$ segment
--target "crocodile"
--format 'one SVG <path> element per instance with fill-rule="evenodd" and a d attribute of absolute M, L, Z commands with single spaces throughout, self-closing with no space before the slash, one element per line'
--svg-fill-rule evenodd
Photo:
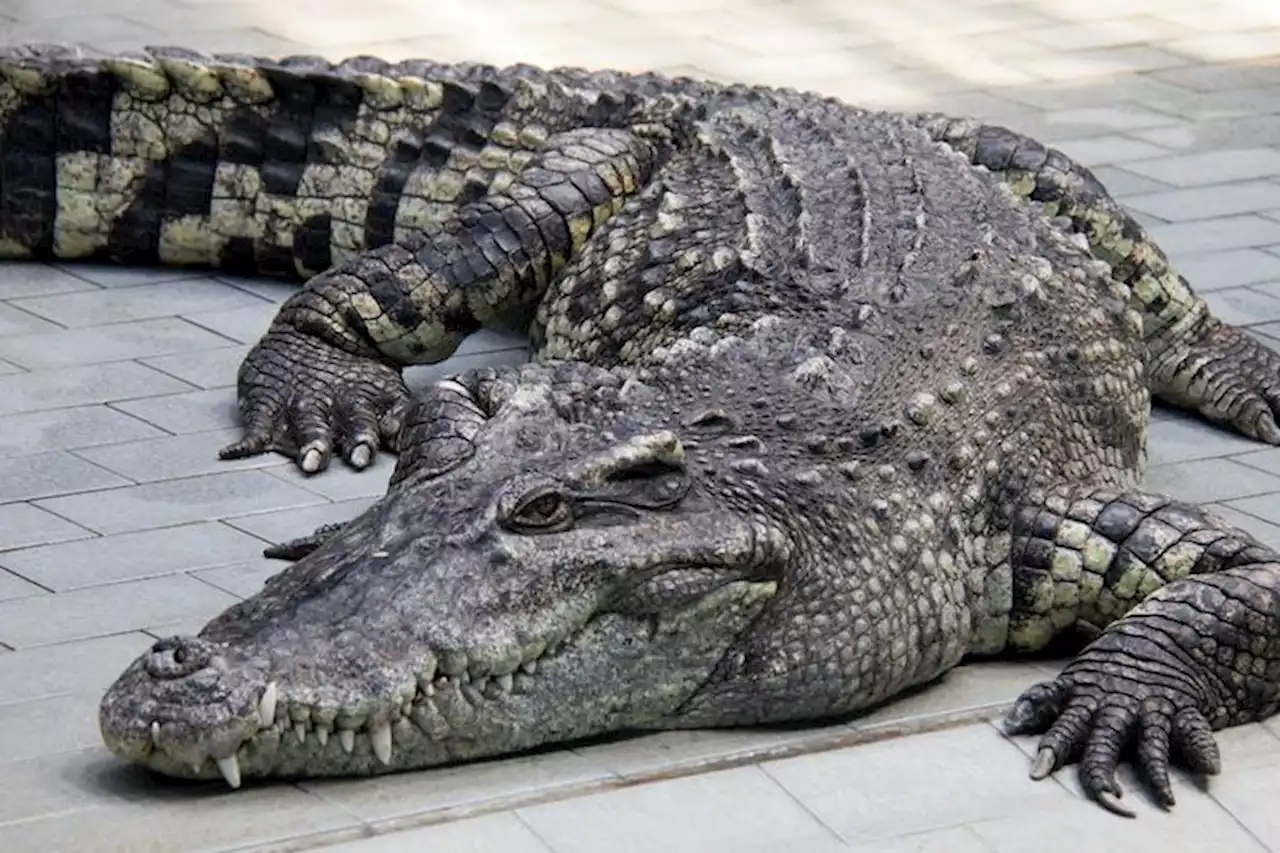
<path fill-rule="evenodd" d="M 362 515 L 275 549 L 293 562 L 193 635 L 164 638 L 130 664 L 101 699 L 102 739 L 118 757 L 182 779 L 357 776 L 445 765 L 625 731 L 746 726 L 847 717 L 938 679 L 962 661 L 1032 654 L 1064 641 L 1078 652 L 1059 674 L 1014 699 L 1005 729 L 1042 736 L 1029 773 L 1038 780 L 1074 763 L 1092 800 L 1127 815 L 1115 772 L 1129 750 L 1157 803 L 1173 806 L 1172 765 L 1219 773 L 1215 730 L 1268 717 L 1280 703 L 1280 554 L 1208 511 L 1140 487 L 1153 397 L 1269 444 L 1280 444 L 1280 355 L 1215 316 L 1145 231 L 1083 165 L 1021 133 L 966 117 L 864 110 L 818 94 L 648 74 L 459 63 L 205 55 L 173 47 L 94 58 L 54 45 L 0 51 L 0 256 L 196 266 L 300 281 L 237 376 L 243 432 L 224 458 L 280 452 L 311 476 L 338 460 L 364 470 L 385 450 L 397 455 L 388 491 Z M 465 371 L 410 394 L 402 369 L 441 360 L 481 327 L 527 330 L 530 363 Z"/>

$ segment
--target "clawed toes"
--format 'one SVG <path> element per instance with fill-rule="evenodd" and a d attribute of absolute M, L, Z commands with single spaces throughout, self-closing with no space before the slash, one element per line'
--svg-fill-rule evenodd
<path fill-rule="evenodd" d="M 1043 732 L 1060 714 L 1065 693 L 1065 687 L 1056 681 L 1037 684 L 1026 690 L 1018 699 L 1003 721 L 1003 728 L 1008 735 L 1029 734 Z"/>
<path fill-rule="evenodd" d="M 1221 761 L 1210 724 L 1198 708 L 1171 695 L 1149 696 L 1140 703 L 1129 690 L 1104 691 L 1059 680 L 1034 686 L 1021 695 L 1004 722 L 1010 734 L 1043 732 L 1029 775 L 1032 780 L 1043 780 L 1060 768 L 1079 761 L 1079 781 L 1085 794 L 1107 810 L 1122 817 L 1135 817 L 1134 811 L 1122 802 L 1123 791 L 1115 777 L 1123 750 L 1132 745 L 1137 761 L 1155 802 L 1167 810 L 1176 804 L 1170 777 L 1171 754 L 1176 751 L 1191 769 L 1208 774 L 1219 772 Z"/>

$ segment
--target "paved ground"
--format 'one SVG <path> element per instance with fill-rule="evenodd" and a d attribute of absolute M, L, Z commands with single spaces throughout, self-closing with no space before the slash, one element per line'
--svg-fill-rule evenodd
<path fill-rule="evenodd" d="M 1203 792 L 1184 779 L 1174 815 L 1156 813 L 1137 793 L 1141 819 L 1123 822 L 1081 802 L 1072 776 L 1035 785 L 1025 779 L 1029 742 L 1009 743 L 987 721 L 994 709 L 1051 668 L 1029 664 L 962 669 L 939 686 L 849 725 L 788 733 L 702 733 L 647 737 L 454 770 L 384 779 L 222 792 L 217 786 L 175 790 L 120 769 L 97 744 L 95 708 L 100 689 L 152 638 L 196 627 L 279 567 L 258 557 L 263 545 L 354 514 L 382 490 L 390 465 L 357 476 L 338 469 L 306 482 L 276 458 L 219 464 L 214 453 L 234 432 L 232 377 L 247 345 L 263 331 L 285 287 L 197 275 L 47 266 L 0 267 L 0 850 L 181 851 L 302 848 L 334 840 L 359 853 L 416 849 L 533 851 L 682 850 L 1049 851 L 1075 849 L 1280 851 L 1280 726 L 1254 726 L 1223 733 L 1226 773 Z M 974 113 L 1038 135 L 1090 165 L 1148 224 L 1222 316 L 1280 344 L 1280 12 L 1269 0 L 795 0 L 504 0 L 456 5 L 405 0 L 0 0 L 0 38 L 9 42 L 70 39 L 106 50 L 169 42 L 207 50 L 408 56 L 618 66 L 804 86 L 866 104 Z M 1201 501 L 1280 546 L 1280 453 L 1163 412 L 1152 436 L 1151 486 Z M 512 340 L 481 335 L 448 365 L 414 371 L 418 382 L 468 363 L 521 358 Z M 857 745 L 896 732 L 958 720 L 960 727 Z M 385 835 L 430 820 L 438 825 Z"/>

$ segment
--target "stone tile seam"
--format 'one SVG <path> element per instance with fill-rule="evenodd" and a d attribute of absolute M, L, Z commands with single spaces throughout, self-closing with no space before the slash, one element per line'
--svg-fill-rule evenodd
<path fill-rule="evenodd" d="M 42 315 L 29 309 L 20 303 L 26 300 L 44 298 L 40 296 L 27 296 L 25 297 L 14 297 L 0 301 L 4 305 L 38 322 L 50 324 L 58 327 L 58 330 L 68 330 L 72 328 L 51 318 Z M 52 296 L 74 295 L 72 294 L 52 294 Z M 20 337 L 19 334 L 5 337 Z M 30 334 L 40 334 L 36 332 Z M 44 332 L 47 334 L 52 332 Z"/>
<path fill-rule="evenodd" d="M 135 530 L 122 531 L 118 533 L 101 533 L 89 531 L 90 535 L 76 539 L 24 546 L 0 550 L 0 568 L 19 576 L 31 583 L 40 584 L 22 575 L 4 562 L 7 555 L 34 549 L 147 532 L 158 532 L 211 523 L 226 527 L 234 532 L 248 536 L 266 545 L 272 545 L 277 543 L 252 531 L 230 524 L 231 520 L 280 511 L 274 509 L 222 518 L 218 518 L 179 522 Z M 233 559 L 223 563 L 205 565 L 192 569 L 184 569 L 84 586 L 60 591 L 48 590 L 54 594 L 64 594 L 81 589 L 106 587 L 119 584 L 223 567 L 240 563 L 244 559 Z M 84 526 L 66 518 L 69 523 Z M 52 510 L 44 510 L 55 515 Z M 308 535 L 309 531 L 299 535 Z"/>

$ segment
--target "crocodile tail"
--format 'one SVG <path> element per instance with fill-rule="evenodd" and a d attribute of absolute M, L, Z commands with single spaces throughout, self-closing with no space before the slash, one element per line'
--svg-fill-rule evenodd
<path fill-rule="evenodd" d="M 0 50 L 0 258 L 97 259 L 114 263 L 201 266 L 242 273 L 308 278 L 371 248 L 442 225 L 459 207 L 514 178 L 550 135 L 580 124 L 622 124 L 645 95 L 638 84 L 607 92 L 585 87 L 600 81 L 592 73 L 410 61 L 395 63 L 360 56 L 335 64 L 309 55 L 272 60 L 242 55 L 204 55 L 176 47 L 94 58 L 60 45 L 30 45 Z"/>

